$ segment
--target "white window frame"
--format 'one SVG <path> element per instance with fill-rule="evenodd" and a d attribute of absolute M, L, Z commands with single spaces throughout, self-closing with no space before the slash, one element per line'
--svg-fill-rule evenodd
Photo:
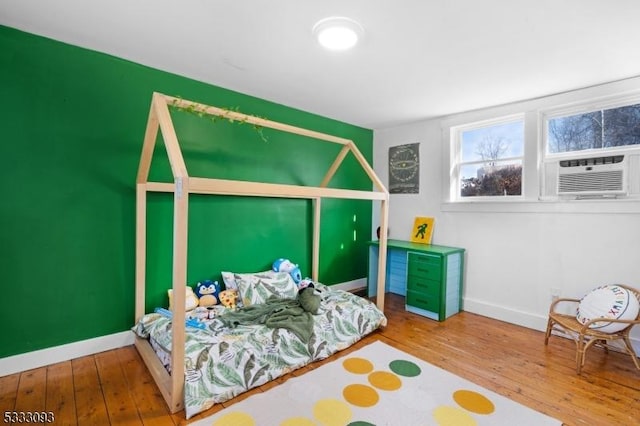
<path fill-rule="evenodd" d="M 450 127 L 450 151 L 451 155 L 450 174 L 450 188 L 449 201 L 456 203 L 501 202 L 515 202 L 522 201 L 525 196 L 525 169 L 526 147 L 526 122 L 524 113 L 520 113 L 479 121 L 457 125 Z M 461 182 L 460 170 L 463 165 L 476 163 L 483 163 L 483 161 L 475 161 L 462 163 L 461 158 L 461 136 L 463 132 L 482 128 L 491 127 L 502 124 L 511 123 L 521 121 L 523 126 L 523 152 L 522 156 L 500 158 L 498 161 L 520 160 L 522 165 L 521 186 L 521 195 L 499 196 L 488 196 L 462 197 L 460 194 Z"/>

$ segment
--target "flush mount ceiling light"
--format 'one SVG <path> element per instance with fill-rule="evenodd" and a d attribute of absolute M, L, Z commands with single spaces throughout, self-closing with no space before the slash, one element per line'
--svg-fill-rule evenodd
<path fill-rule="evenodd" d="M 313 26 L 313 33 L 320 45 L 330 50 L 346 50 L 355 46 L 362 35 L 364 31 L 361 25 L 357 22 L 349 18 L 343 17 L 331 17 L 320 20 Z"/>

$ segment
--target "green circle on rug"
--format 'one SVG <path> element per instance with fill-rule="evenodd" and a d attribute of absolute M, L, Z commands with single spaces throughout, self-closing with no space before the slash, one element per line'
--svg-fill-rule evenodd
<path fill-rule="evenodd" d="M 389 367 L 393 372 L 401 376 L 406 377 L 415 377 L 421 374 L 421 370 L 419 366 L 411 361 L 403 360 L 395 360 L 389 363 Z"/>
<path fill-rule="evenodd" d="M 486 415 L 495 412 L 495 405 L 485 396 L 477 392 L 469 390 L 458 390 L 453 393 L 453 398 L 458 405 L 467 410 L 474 413 Z"/>
<path fill-rule="evenodd" d="M 364 421 L 356 421 L 348 424 L 345 426 L 375 426 L 377 425 Z"/>

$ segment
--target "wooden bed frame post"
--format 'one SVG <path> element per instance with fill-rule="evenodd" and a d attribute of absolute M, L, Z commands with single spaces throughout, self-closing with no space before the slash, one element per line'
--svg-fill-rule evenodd
<path fill-rule="evenodd" d="M 184 367 L 186 334 L 185 327 L 185 308 L 180 309 L 177 307 L 184 307 L 186 302 L 187 265 L 188 219 L 188 204 L 189 196 L 188 179 L 178 177 L 175 182 L 174 203 L 173 281 L 173 301 L 174 305 L 172 322 L 171 393 L 171 399 L 170 408 L 177 410 L 183 407 L 183 398 L 185 374 L 185 367 Z"/>
<path fill-rule="evenodd" d="M 313 220 L 312 279 L 319 280 L 319 262 L 322 197 L 381 201 L 381 232 L 376 305 L 383 311 L 384 303 L 388 209 L 389 193 L 354 143 L 350 140 L 227 110 L 160 94 L 153 93 L 136 182 L 136 266 L 135 321 L 139 320 L 145 313 L 146 283 L 146 235 L 147 191 L 174 193 L 173 244 L 173 266 L 172 279 L 173 303 L 171 362 L 171 376 L 159 360 L 147 339 L 135 337 L 135 345 L 157 384 L 171 412 L 175 413 L 184 407 L 185 359 L 186 326 L 185 301 L 186 297 L 189 194 L 208 194 L 311 199 L 313 203 Z M 169 111 L 169 105 L 175 108 L 196 111 L 200 114 L 217 116 L 233 121 L 242 122 L 342 145 L 341 150 L 318 187 L 189 177 Z M 353 155 L 373 183 L 374 191 L 331 188 L 327 186 L 349 152 Z M 149 182 L 148 178 L 159 128 L 162 134 L 172 173 L 174 182 Z"/>
<path fill-rule="evenodd" d="M 321 198 L 318 197 L 313 199 L 313 236 L 312 259 L 312 280 L 317 282 L 319 279 L 319 262 L 320 240 L 321 214 Z"/>
<path fill-rule="evenodd" d="M 385 285 L 386 269 L 387 247 L 388 211 L 388 199 L 381 201 L 381 210 L 380 219 L 381 217 L 378 257 L 378 274 L 376 304 L 379 309 L 384 312 Z"/>
<path fill-rule="evenodd" d="M 147 201 L 145 184 L 136 184 L 136 267 L 135 271 L 136 275 L 135 314 L 134 318 L 137 322 L 145 313 L 145 300 L 146 264 L 146 209 Z"/>
<path fill-rule="evenodd" d="M 146 195 L 147 191 L 146 187 L 154 148 L 158 131 L 158 119 L 155 110 L 155 105 L 152 101 L 147 123 L 136 181 L 136 283 L 135 306 L 135 321 L 137 321 L 145 314 L 145 294 L 146 272 L 146 213 L 147 199 Z"/>

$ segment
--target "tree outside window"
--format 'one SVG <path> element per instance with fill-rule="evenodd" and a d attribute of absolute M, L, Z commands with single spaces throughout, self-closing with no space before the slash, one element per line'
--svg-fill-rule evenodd
<path fill-rule="evenodd" d="M 459 172 L 459 196 L 463 198 L 476 197 L 520 196 L 522 192 L 522 173 L 524 142 L 524 121 L 520 119 L 516 121 L 500 122 L 495 124 L 462 128 L 458 130 L 458 137 L 460 153 Z"/>
<path fill-rule="evenodd" d="M 547 120 L 547 152 L 552 154 L 588 150 L 597 150 L 634 145 L 640 145 L 640 104 L 625 106 L 553 118 Z"/>

